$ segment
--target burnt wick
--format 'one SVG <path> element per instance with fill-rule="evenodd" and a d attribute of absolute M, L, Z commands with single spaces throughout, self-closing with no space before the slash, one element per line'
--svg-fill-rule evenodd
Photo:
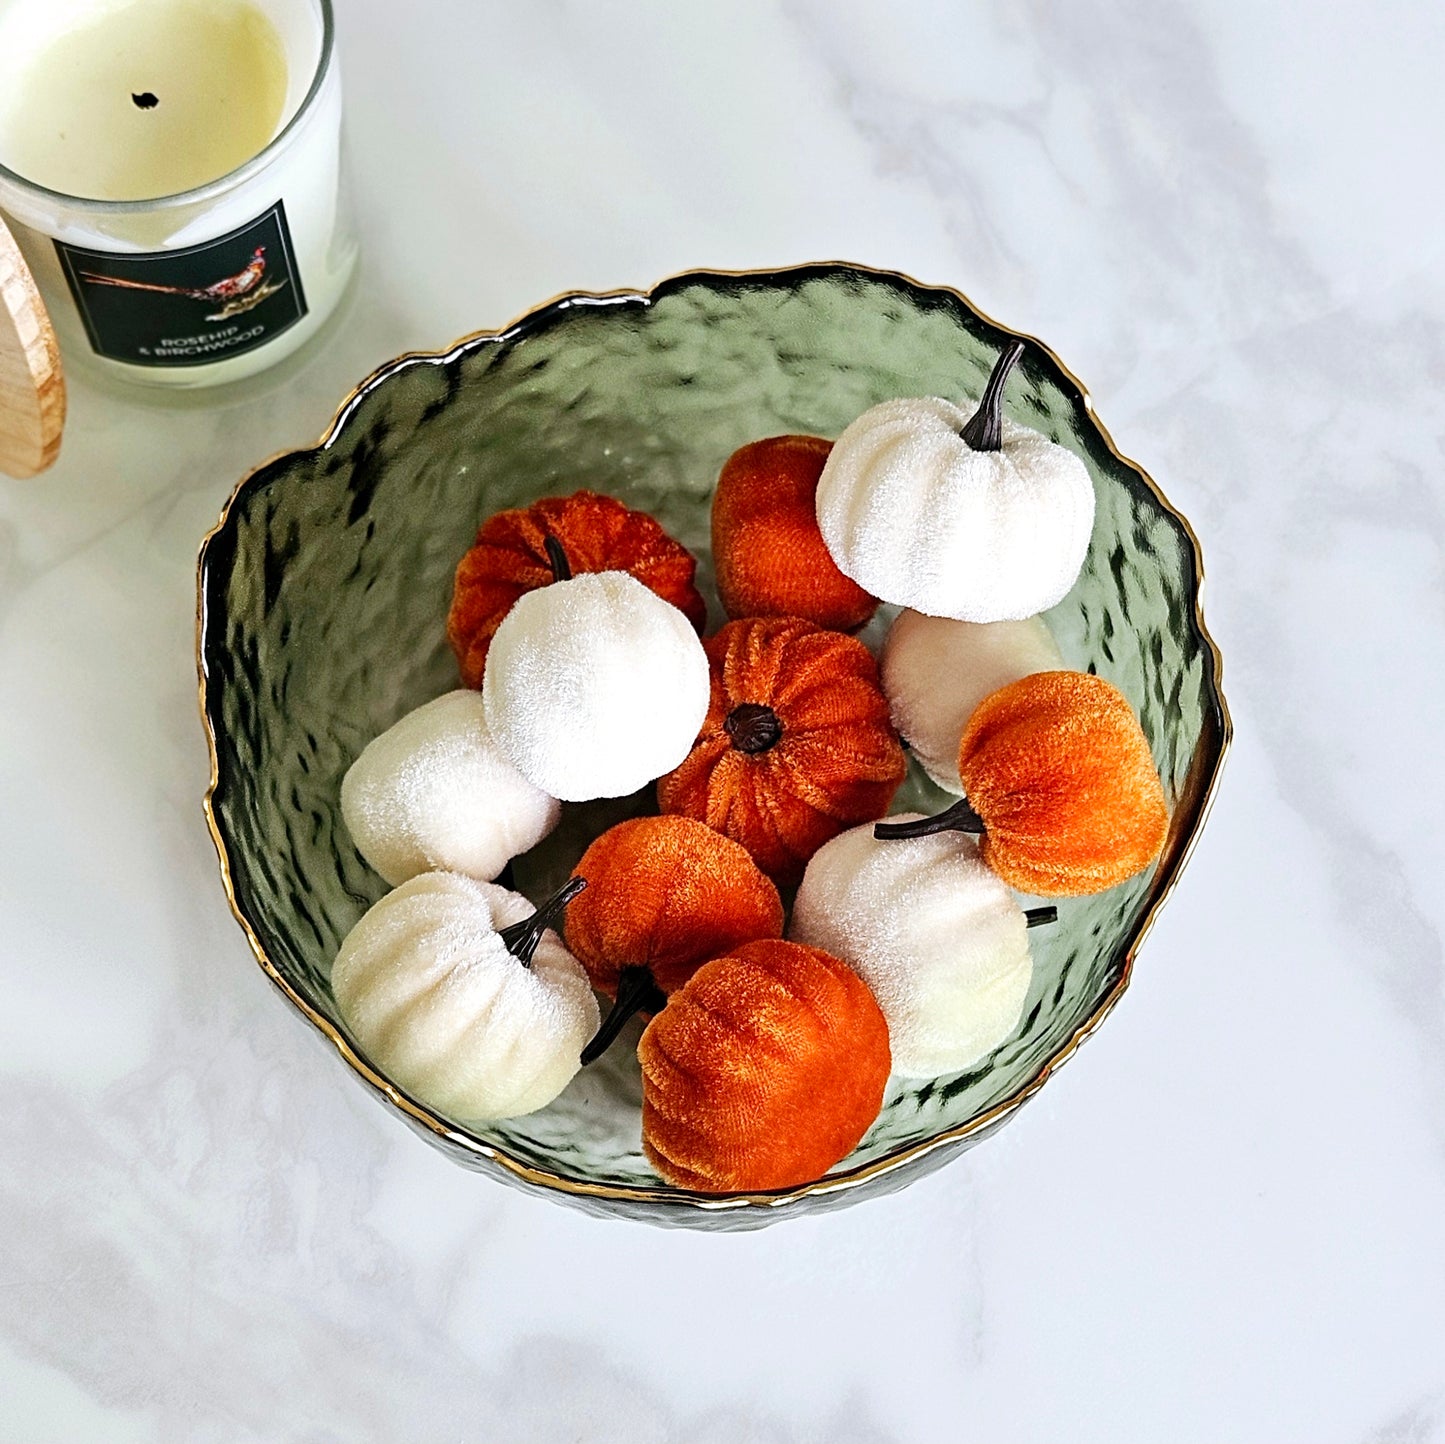
<path fill-rule="evenodd" d="M 154 93 L 148 92 L 138 93 L 132 93 L 132 101 L 139 109 L 148 110 L 155 108 L 159 103 L 158 97 Z"/>

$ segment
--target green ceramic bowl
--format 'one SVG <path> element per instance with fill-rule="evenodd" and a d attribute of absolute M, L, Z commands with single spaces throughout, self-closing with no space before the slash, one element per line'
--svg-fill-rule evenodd
<path fill-rule="evenodd" d="M 1031 344 L 1007 391 L 1007 412 L 1079 453 L 1095 479 L 1098 511 L 1089 556 L 1074 590 L 1048 617 L 1069 664 L 1099 672 L 1124 690 L 1139 712 L 1172 805 L 1173 827 L 1161 861 L 1148 873 L 1098 896 L 1062 901 L 1058 925 L 1035 932 L 1036 977 L 1018 1032 L 977 1067 L 955 1076 L 891 1086 L 881 1115 L 856 1151 L 825 1178 L 775 1195 L 701 1196 L 663 1185 L 640 1154 L 640 1077 L 632 1050 L 622 1043 L 541 1113 L 483 1129 L 438 1114 L 393 1085 L 350 1039 L 328 987 L 339 941 L 387 887 L 357 855 L 339 818 L 339 781 L 364 744 L 410 709 L 457 684 L 444 630 L 454 568 L 486 515 L 586 486 L 649 511 L 697 554 L 712 627 L 721 623 L 708 552 L 710 493 L 723 460 L 742 442 L 789 431 L 835 435 L 865 407 L 897 395 L 976 397 L 1008 333 L 954 291 L 849 264 L 820 264 L 773 272 L 681 274 L 644 293 L 561 296 L 501 331 L 469 337 L 445 354 L 402 357 L 380 369 L 347 400 L 320 445 L 270 461 L 241 482 L 200 554 L 199 658 L 203 711 L 214 763 L 207 810 L 231 904 L 265 972 L 364 1084 L 431 1143 L 465 1166 L 594 1212 L 699 1228 L 745 1228 L 890 1191 L 939 1166 L 1001 1125 L 1098 1026 L 1126 987 L 1139 943 L 1178 877 L 1203 822 L 1230 734 L 1219 661 L 1200 614 L 1201 559 L 1194 534 L 1147 475 L 1117 452 L 1076 380 L 1041 344 Z M 560 882 L 590 840 L 617 818 L 648 809 L 642 798 L 569 808 L 558 833 L 515 864 L 517 885 L 535 899 Z M 948 802 L 915 767 L 894 807 L 932 811 Z"/>

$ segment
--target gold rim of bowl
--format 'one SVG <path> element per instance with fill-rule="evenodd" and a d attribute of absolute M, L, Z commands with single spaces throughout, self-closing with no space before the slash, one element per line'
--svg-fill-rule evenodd
<path fill-rule="evenodd" d="M 844 261 L 822 261 L 777 268 L 690 270 L 669 275 L 648 290 L 568 291 L 532 307 L 500 328 L 469 333 L 442 352 L 407 352 L 378 367 L 345 398 L 314 448 L 288 448 L 257 465 L 238 482 L 200 547 L 198 559 L 196 647 L 200 709 L 209 751 L 210 775 L 203 805 L 229 906 L 262 969 L 301 1014 L 332 1043 L 347 1065 L 363 1082 L 412 1121 L 466 1153 L 497 1164 L 526 1184 L 571 1195 L 658 1205 L 679 1205 L 710 1212 L 783 1207 L 804 1198 L 847 1192 L 1001 1122 L 1028 1101 L 1101 1025 L 1129 985 L 1137 952 L 1181 877 L 1213 804 L 1234 728 L 1221 684 L 1224 660 L 1202 616 L 1204 565 L 1199 539 L 1190 523 L 1143 468 L 1121 452 L 1097 415 L 1085 386 L 1043 341 L 997 323 L 955 287 L 923 284 L 905 273 Z M 212 802 L 219 779 L 219 754 L 207 707 L 207 677 L 204 654 L 207 552 L 240 495 L 257 476 L 286 457 L 330 446 L 361 398 L 392 374 L 414 364 L 444 364 L 479 342 L 496 342 L 545 312 L 575 304 L 634 302 L 651 305 L 658 291 L 681 283 L 761 277 L 779 277 L 834 268 L 950 296 L 981 322 L 1040 349 L 1077 392 L 1085 414 L 1113 456 L 1143 481 L 1160 506 L 1179 523 L 1191 547 L 1194 567 L 1193 620 L 1205 647 L 1211 692 L 1218 708 L 1218 737 L 1202 736 L 1172 815 L 1170 831 L 1148 901 L 1127 943 L 1119 978 L 1093 1011 L 1044 1063 L 1029 1082 L 982 1114 L 921 1141 L 897 1147 L 880 1158 L 792 1188 L 763 1193 L 704 1194 L 662 1185 L 655 1188 L 576 1180 L 539 1168 L 452 1126 L 379 1075 L 352 1048 L 333 1023 L 303 999 L 273 963 L 237 901 L 227 849 Z"/>

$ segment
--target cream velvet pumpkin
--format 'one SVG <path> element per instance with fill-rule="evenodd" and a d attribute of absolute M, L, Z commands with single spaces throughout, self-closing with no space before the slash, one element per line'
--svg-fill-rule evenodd
<path fill-rule="evenodd" d="M 1033 975 L 1028 936 L 1029 921 L 1006 886 L 983 864 L 973 839 L 958 833 L 904 842 L 877 842 L 868 823 L 828 841 L 811 859 L 796 897 L 788 936 L 844 959 L 870 987 L 889 1025 L 894 1074 L 905 1077 L 932 1077 L 964 1070 L 1007 1039 L 1018 1024 Z"/>
<path fill-rule="evenodd" d="M 482 696 L 470 689 L 457 689 L 413 710 L 367 745 L 345 774 L 340 792 L 343 821 L 362 856 L 388 883 L 397 884 L 428 870 L 456 871 L 483 880 L 495 879 L 511 858 L 531 848 L 551 832 L 560 818 L 560 803 L 525 779 L 495 745 L 486 726 Z"/>
<path fill-rule="evenodd" d="M 581 1049 L 597 1029 L 600 1011 L 584 970 L 547 924 L 555 920 L 576 882 L 541 909 L 507 889 L 454 874 L 435 872 L 416 876 L 379 900 L 344 939 L 332 969 L 331 986 L 342 1018 L 367 1058 L 394 1083 L 427 1105 L 464 1121 L 494 1120 L 534 1112 L 556 1097 L 579 1069 Z"/>
<path fill-rule="evenodd" d="M 840 570 L 870 594 L 928 615 L 982 623 L 1026 618 L 1057 604 L 1074 585 L 1087 550 L 1094 517 L 1094 493 L 1088 470 L 1076 455 L 1034 430 L 1001 418 L 1002 386 L 1017 349 L 1003 356 L 973 417 L 946 399 L 931 397 L 889 400 L 861 414 L 837 439 L 822 472 L 816 494 L 816 516 L 827 548 Z"/>
<path fill-rule="evenodd" d="M 522 595 L 499 626 L 488 650 L 482 689 L 486 719 L 494 739 L 523 776 L 547 794 L 568 801 L 628 795 L 679 765 L 687 755 L 707 714 L 710 695 L 709 666 L 701 643 L 685 615 L 626 572 L 581 574 Z"/>

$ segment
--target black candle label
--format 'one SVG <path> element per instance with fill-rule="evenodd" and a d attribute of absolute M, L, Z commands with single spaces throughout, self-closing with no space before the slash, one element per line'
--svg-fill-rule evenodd
<path fill-rule="evenodd" d="M 93 349 L 102 356 L 134 365 L 168 367 L 214 364 L 245 353 L 277 337 L 306 315 L 307 308 L 281 201 L 267 213 L 231 233 L 190 248 L 153 253 L 100 252 L 56 241 L 56 248 Z"/>

